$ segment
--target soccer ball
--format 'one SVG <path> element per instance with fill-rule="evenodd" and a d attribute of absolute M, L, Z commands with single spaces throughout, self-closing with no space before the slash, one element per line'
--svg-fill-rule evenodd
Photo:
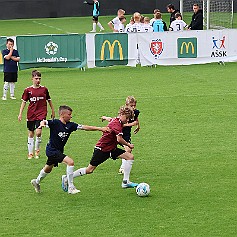
<path fill-rule="evenodd" d="M 141 197 L 148 196 L 150 192 L 150 188 L 149 184 L 145 183 L 141 183 L 136 187 L 136 191 L 137 195 Z"/>

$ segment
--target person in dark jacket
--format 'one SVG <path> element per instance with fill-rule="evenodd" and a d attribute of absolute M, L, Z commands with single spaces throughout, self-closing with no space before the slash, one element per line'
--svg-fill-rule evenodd
<path fill-rule="evenodd" d="M 188 28 L 188 29 L 193 30 L 203 30 L 203 10 L 199 8 L 199 5 L 198 4 L 194 4 L 193 6 L 193 10 L 194 14 L 192 16 L 192 20 Z"/>
<path fill-rule="evenodd" d="M 175 14 L 179 12 L 179 10 L 175 9 L 174 5 L 172 4 L 168 4 L 166 8 L 167 8 L 167 13 L 168 11 L 171 15 L 170 16 L 170 25 L 175 19 Z"/>

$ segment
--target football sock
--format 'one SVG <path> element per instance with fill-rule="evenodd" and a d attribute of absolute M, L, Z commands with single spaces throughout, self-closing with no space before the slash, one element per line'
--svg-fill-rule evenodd
<path fill-rule="evenodd" d="M 82 176 L 86 174 L 86 168 L 81 168 L 77 170 L 73 173 L 73 176 L 74 178 L 80 176 Z"/>
<path fill-rule="evenodd" d="M 123 169 L 124 169 L 126 161 L 125 159 L 122 159 L 122 163 L 120 168 Z"/>
<path fill-rule="evenodd" d="M 93 31 L 96 31 L 96 23 L 93 23 Z"/>
<path fill-rule="evenodd" d="M 16 83 L 13 82 L 9 83 L 10 85 L 9 84 L 10 88 L 10 96 L 14 97 L 15 85 L 15 84 Z"/>
<path fill-rule="evenodd" d="M 69 187 L 73 187 L 74 186 L 73 183 L 73 174 L 74 166 L 71 166 L 67 165 L 67 171 L 66 169 L 67 174 L 68 184 Z"/>
<path fill-rule="evenodd" d="M 39 174 L 36 180 L 36 183 L 39 184 L 41 180 L 45 178 L 46 177 L 48 173 L 45 172 L 44 169 L 42 169 Z"/>
<path fill-rule="evenodd" d="M 42 140 L 42 137 L 41 136 L 39 137 L 36 136 L 35 145 L 35 149 L 36 151 L 40 149 L 40 144 Z"/>
<path fill-rule="evenodd" d="M 125 180 L 129 181 L 130 174 L 132 167 L 132 163 L 133 165 L 134 160 L 126 160 L 124 168 L 124 176 L 123 180 Z"/>
<path fill-rule="evenodd" d="M 6 97 L 9 85 L 9 83 L 8 82 L 4 82 L 3 91 L 3 97 Z"/>
<path fill-rule="evenodd" d="M 105 30 L 104 29 L 100 22 L 97 23 L 97 24 L 101 30 Z"/>
<path fill-rule="evenodd" d="M 28 137 L 28 152 L 29 154 L 33 154 L 34 142 L 34 138 L 32 138 Z"/>

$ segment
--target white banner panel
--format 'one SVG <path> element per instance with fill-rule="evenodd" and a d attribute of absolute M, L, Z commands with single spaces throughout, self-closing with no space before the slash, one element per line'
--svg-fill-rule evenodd
<path fill-rule="evenodd" d="M 237 29 L 233 29 L 229 30 L 220 30 L 198 31 L 171 32 L 151 33 L 138 33 L 137 35 L 140 60 L 141 65 L 144 66 L 157 64 L 158 65 L 180 65 L 201 64 L 222 61 L 226 62 L 231 61 L 237 61 L 237 45 L 235 42 L 237 39 Z"/>

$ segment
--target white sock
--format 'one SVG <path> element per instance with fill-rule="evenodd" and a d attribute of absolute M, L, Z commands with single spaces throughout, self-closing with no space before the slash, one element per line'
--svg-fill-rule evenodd
<path fill-rule="evenodd" d="M 34 142 L 34 138 L 32 138 L 28 137 L 28 152 L 29 154 L 33 154 Z"/>
<path fill-rule="evenodd" d="M 3 91 L 3 97 L 6 97 L 7 96 L 7 92 L 9 87 L 9 83 L 8 82 L 4 82 Z"/>
<path fill-rule="evenodd" d="M 36 151 L 40 149 L 40 144 L 42 140 L 42 137 L 41 136 L 39 137 L 36 136 L 35 145 L 35 149 Z"/>
<path fill-rule="evenodd" d="M 125 159 L 122 159 L 122 163 L 120 168 L 123 169 L 124 169 L 126 161 Z"/>
<path fill-rule="evenodd" d="M 86 167 L 82 168 L 81 168 L 77 170 L 76 170 L 73 174 L 74 179 L 75 177 L 82 176 L 86 174 Z"/>
<path fill-rule="evenodd" d="M 71 166 L 67 165 L 67 171 L 66 169 L 67 174 L 68 184 L 69 188 L 74 186 L 73 183 L 73 174 L 74 166 Z"/>
<path fill-rule="evenodd" d="M 97 24 L 101 30 L 105 30 L 104 29 L 100 22 L 97 22 Z"/>
<path fill-rule="evenodd" d="M 93 23 L 93 31 L 96 31 L 96 23 Z"/>
<path fill-rule="evenodd" d="M 123 180 L 129 182 L 130 174 L 134 160 L 126 160 L 124 168 L 124 176 Z"/>
<path fill-rule="evenodd" d="M 8 84 L 10 84 L 10 96 L 14 97 L 15 85 L 15 84 L 16 83 L 12 82 Z"/>
<path fill-rule="evenodd" d="M 39 184 L 41 180 L 45 178 L 46 177 L 48 173 L 45 172 L 44 169 L 42 169 L 39 174 L 36 180 L 36 183 Z"/>

